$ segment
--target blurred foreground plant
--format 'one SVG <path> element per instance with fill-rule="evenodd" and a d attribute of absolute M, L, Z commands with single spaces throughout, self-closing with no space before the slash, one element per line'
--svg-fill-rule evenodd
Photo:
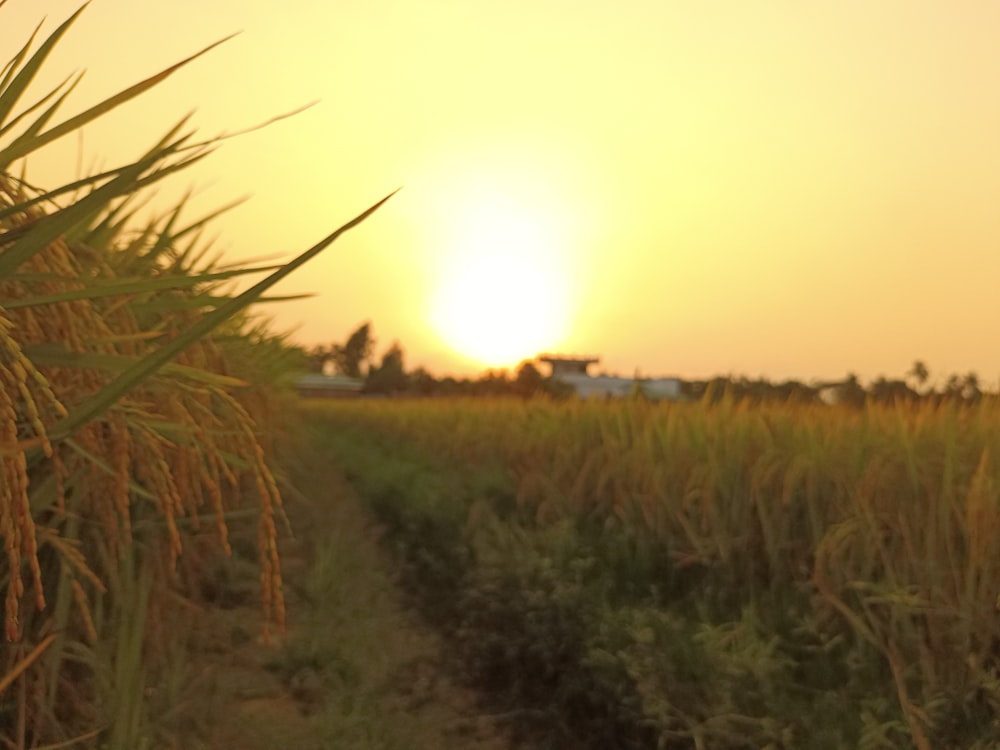
<path fill-rule="evenodd" d="M 146 188 L 204 158 L 222 138 L 198 142 L 182 121 L 134 162 L 45 191 L 34 188 L 12 171 L 17 162 L 144 92 L 215 45 L 64 121 L 55 117 L 80 78 L 76 76 L 27 105 L 20 104 L 42 64 L 84 8 L 79 9 L 32 52 L 36 33 L 0 72 L 0 537 L 3 541 L 4 635 L 9 644 L 0 651 L 0 735 L 13 747 L 66 743 L 101 734 L 110 747 L 135 747 L 145 741 L 141 705 L 153 598 L 169 593 L 188 530 L 214 523 L 221 547 L 228 551 L 228 523 L 245 493 L 257 495 L 258 550 L 265 621 L 283 627 L 285 613 L 276 540 L 281 500 L 257 426 L 258 414 L 269 415 L 267 392 L 248 381 L 264 374 L 247 363 L 246 348 L 267 339 L 244 314 L 272 286 L 380 208 L 385 198 L 284 266 L 223 268 L 206 259 L 198 244 L 200 230 L 214 215 L 189 224 L 180 223 L 183 205 L 137 228 L 136 197 Z M 241 295 L 226 294 L 223 286 L 244 273 L 269 273 Z M 225 324 L 225 337 L 214 335 Z"/>

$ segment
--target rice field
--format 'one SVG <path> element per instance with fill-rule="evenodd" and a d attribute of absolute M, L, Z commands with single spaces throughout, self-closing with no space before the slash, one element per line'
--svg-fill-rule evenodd
<path fill-rule="evenodd" d="M 381 522 L 408 594 L 453 645 L 455 669 L 484 690 L 515 737 L 553 747 L 690 748 L 993 748 L 999 736 L 1000 423 L 994 398 L 969 408 L 951 404 L 853 409 L 783 405 L 600 403 L 499 400 L 363 401 L 305 407 L 329 460 L 341 468 Z M 28 40 L 0 71 L 0 578 L 4 642 L 0 652 L 0 738 L 7 747 L 164 747 L 147 694 L 169 669 L 173 617 L 198 607 L 192 596 L 214 560 L 250 534 L 249 557 L 258 565 L 264 634 L 283 629 L 286 613 L 277 538 L 284 517 L 275 455 L 295 410 L 284 380 L 296 367 L 295 352 L 247 312 L 268 290 L 377 210 L 382 200 L 282 267 L 232 268 L 207 255 L 199 237 L 212 216 L 188 221 L 182 204 L 152 219 L 139 219 L 143 192 L 208 155 L 218 141 L 199 141 L 181 120 L 130 163 L 43 189 L 26 179 L 23 160 L 146 91 L 208 49 L 66 119 L 60 111 L 74 81 L 34 94 L 30 84 L 83 8 L 43 40 Z M 237 295 L 230 284 L 250 272 L 265 278 Z"/>
<path fill-rule="evenodd" d="M 997 638 L 1000 603 L 1000 412 L 994 398 L 972 407 L 946 404 L 855 409 L 822 406 L 600 402 L 489 400 L 364 401 L 311 405 L 308 413 L 324 427 L 330 458 L 342 466 L 385 525 L 408 581 L 432 619 L 448 633 L 470 675 L 554 747 L 799 748 L 988 748 L 1000 740 L 1000 642 Z"/>

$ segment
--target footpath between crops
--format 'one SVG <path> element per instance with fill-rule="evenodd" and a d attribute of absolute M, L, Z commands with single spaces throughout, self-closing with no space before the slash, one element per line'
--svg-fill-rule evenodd
<path fill-rule="evenodd" d="M 282 541 L 283 577 L 287 600 L 288 626 L 286 634 L 263 644 L 253 546 L 234 539 L 234 556 L 221 565 L 214 582 L 203 592 L 214 605 L 201 612 L 183 670 L 191 687 L 189 704 L 178 708 L 183 717 L 167 744 L 173 748 L 259 750 L 279 748 L 425 749 L 509 750 L 512 746 L 492 717 L 485 716 L 474 693 L 456 683 L 444 667 L 446 647 L 406 602 L 389 558 L 379 541 L 379 530 L 336 469 L 311 457 L 300 466 L 294 479 L 303 493 L 287 492 L 285 503 L 293 536 Z"/>
<path fill-rule="evenodd" d="M 913 425 L 899 433 L 901 413 L 823 413 L 833 443 L 795 408 L 740 412 L 729 405 L 655 410 L 642 404 L 571 404 L 465 401 L 383 402 L 362 401 L 313 405 L 320 443 L 385 529 L 383 546 L 391 550 L 405 592 L 448 643 L 449 664 L 484 696 L 506 730 L 540 748 L 587 750 L 770 750 L 884 748 L 995 750 L 1000 732 L 996 708 L 996 645 L 969 652 L 972 614 L 953 613 L 931 570 L 911 565 L 913 550 L 944 549 L 940 540 L 921 536 L 923 524 L 903 526 L 898 536 L 872 514 L 897 486 L 908 486 L 904 440 L 954 449 L 946 419 L 924 437 Z M 970 501 L 937 499 L 939 480 L 959 498 L 991 471 L 980 443 L 997 439 L 991 431 L 965 443 L 965 459 L 939 467 L 940 477 L 892 513 L 917 512 L 929 500 L 931 522 L 940 513 L 966 513 Z M 982 624 L 995 624 L 995 592 L 989 588 L 967 612 L 983 612 Z M 978 586 L 989 557 L 978 553 L 965 558 L 968 587 Z M 960 554 L 975 525 L 949 531 L 949 551 Z M 853 461 L 825 463 L 828 446 L 836 443 Z M 931 600 L 942 604 L 930 620 L 923 611 Z M 925 639 L 930 632 L 949 633 L 934 645 Z"/>
<path fill-rule="evenodd" d="M 576 530 L 561 523 L 534 534 L 514 519 L 518 512 L 509 475 L 498 466 L 466 465 L 440 456 L 432 457 L 419 444 L 351 424 L 349 420 L 330 420 L 320 411 L 312 426 L 320 433 L 318 442 L 363 504 L 384 528 L 382 547 L 390 552 L 405 598 L 449 645 L 440 664 L 456 681 L 478 692 L 483 709 L 518 748 L 593 750 L 694 749 L 701 746 L 682 736 L 661 738 L 656 728 L 643 719 L 641 699 L 615 655 L 587 643 L 608 592 L 596 592 L 588 579 L 603 587 L 603 577 L 592 575 L 596 555 L 579 548 Z M 743 745 L 725 742 L 714 746 L 722 750 L 743 750 Z"/>

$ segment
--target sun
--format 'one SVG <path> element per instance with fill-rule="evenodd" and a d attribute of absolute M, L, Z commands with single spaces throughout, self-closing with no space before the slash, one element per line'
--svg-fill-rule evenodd
<path fill-rule="evenodd" d="M 442 268 L 433 300 L 431 322 L 441 339 L 458 354 L 490 367 L 510 367 L 556 345 L 566 334 L 568 322 L 568 270 L 563 259 L 565 250 L 557 221 L 529 205 L 494 191 L 467 197 L 455 219 L 455 228 L 446 262 Z"/>

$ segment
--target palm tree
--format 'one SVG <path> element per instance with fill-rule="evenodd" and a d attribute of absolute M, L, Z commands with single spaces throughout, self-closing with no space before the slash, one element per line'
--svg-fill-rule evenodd
<path fill-rule="evenodd" d="M 906 377 L 911 378 L 916 381 L 918 388 L 915 390 L 918 390 L 926 384 L 929 378 L 929 371 L 925 363 L 921 360 L 915 360 L 910 370 L 906 373 Z"/>

